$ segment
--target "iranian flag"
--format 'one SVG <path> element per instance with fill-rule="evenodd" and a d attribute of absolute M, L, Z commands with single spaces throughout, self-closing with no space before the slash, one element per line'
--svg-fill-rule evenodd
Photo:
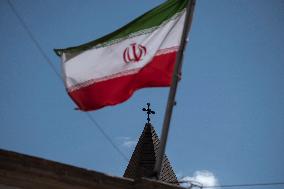
<path fill-rule="evenodd" d="M 61 57 L 64 81 L 68 93 L 80 110 L 85 111 L 95 110 L 107 106 L 121 103 L 129 99 L 136 90 L 147 87 L 165 87 L 171 85 L 172 77 L 177 53 L 179 50 L 185 20 L 186 8 L 189 0 L 169 0 L 153 9 L 116 31 L 96 40 L 90 42 L 79 46 L 62 49 L 55 49 L 56 54 Z"/>

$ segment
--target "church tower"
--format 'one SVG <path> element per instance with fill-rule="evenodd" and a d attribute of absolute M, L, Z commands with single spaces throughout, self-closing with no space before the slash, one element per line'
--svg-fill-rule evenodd
<path fill-rule="evenodd" d="M 136 146 L 129 163 L 127 167 L 123 176 L 129 178 L 136 179 L 144 177 L 147 178 L 153 178 L 154 174 L 154 168 L 156 161 L 159 145 L 160 147 L 160 141 L 153 126 L 151 125 L 149 115 L 154 112 L 149 109 L 150 104 L 148 102 L 148 108 L 147 110 L 143 108 L 144 111 L 147 111 L 148 117 L 148 123 L 146 123 L 143 131 Z M 164 155 L 162 169 L 159 180 L 165 182 L 178 185 L 178 181 L 176 176 L 174 172 L 166 155 Z"/>

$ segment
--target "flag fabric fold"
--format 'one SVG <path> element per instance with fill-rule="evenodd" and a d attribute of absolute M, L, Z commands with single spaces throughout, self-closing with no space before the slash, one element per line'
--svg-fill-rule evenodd
<path fill-rule="evenodd" d="M 186 10 L 186 6 L 189 0 L 169 0 L 141 16 L 120 29 L 101 38 L 79 46 L 62 49 L 55 49 L 56 54 L 61 57 L 62 61 L 63 77 L 65 82 L 65 86 L 69 95 L 77 105 L 80 110 L 85 111 L 95 110 L 106 106 L 119 104 L 130 98 L 136 90 L 147 87 L 161 87 L 170 86 L 177 53 L 179 49 L 185 18 Z"/>

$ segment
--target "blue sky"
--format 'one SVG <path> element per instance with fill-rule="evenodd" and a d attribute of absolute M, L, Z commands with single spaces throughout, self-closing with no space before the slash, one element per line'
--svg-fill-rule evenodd
<path fill-rule="evenodd" d="M 198 0 L 196 6 L 189 42 L 185 55 L 182 80 L 179 85 L 177 97 L 177 105 L 174 111 L 167 148 L 167 153 L 176 173 L 180 176 L 193 176 L 196 171 L 207 170 L 217 178 L 220 184 L 230 184 L 284 181 L 284 67 L 284 0 L 238 0 Z M 41 157 L 118 176 L 122 175 L 128 164 L 114 149 L 84 113 L 74 110 L 75 106 L 66 93 L 63 84 L 53 71 L 30 38 L 9 6 L 7 0 L 1 0 L 0 5 L 0 84 L 1 88 L 0 99 L 0 148 Z M 129 1 L 101 0 L 63 0 L 59 1 L 53 0 L 46 1 L 42 0 L 10 0 L 58 72 L 60 72 L 60 60 L 53 52 L 53 48 L 62 48 L 84 43 L 102 36 L 120 27 L 150 9 L 164 1 L 160 0 Z M 137 140 L 143 129 L 147 117 L 141 110 L 149 101 L 156 112 L 152 122 L 158 133 L 160 133 L 169 88 L 152 88 L 137 91 L 133 97 L 123 104 L 91 112 L 92 116 L 104 129 L 126 156 L 130 158 L 133 148 L 133 141 Z M 270 186 L 269 188 L 283 188 Z"/>

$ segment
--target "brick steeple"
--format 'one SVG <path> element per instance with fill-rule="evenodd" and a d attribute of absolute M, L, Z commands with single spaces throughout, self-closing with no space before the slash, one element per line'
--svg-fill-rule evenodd
<path fill-rule="evenodd" d="M 150 123 L 146 123 L 143 131 L 136 146 L 129 163 L 126 170 L 125 169 L 124 177 L 132 178 L 135 179 L 143 177 L 150 178 L 154 177 L 154 168 L 160 142 L 154 128 Z M 174 184 L 178 184 L 176 176 L 172 168 L 168 159 L 165 154 L 163 161 L 163 165 L 161 174 L 159 180 L 165 182 Z"/>

